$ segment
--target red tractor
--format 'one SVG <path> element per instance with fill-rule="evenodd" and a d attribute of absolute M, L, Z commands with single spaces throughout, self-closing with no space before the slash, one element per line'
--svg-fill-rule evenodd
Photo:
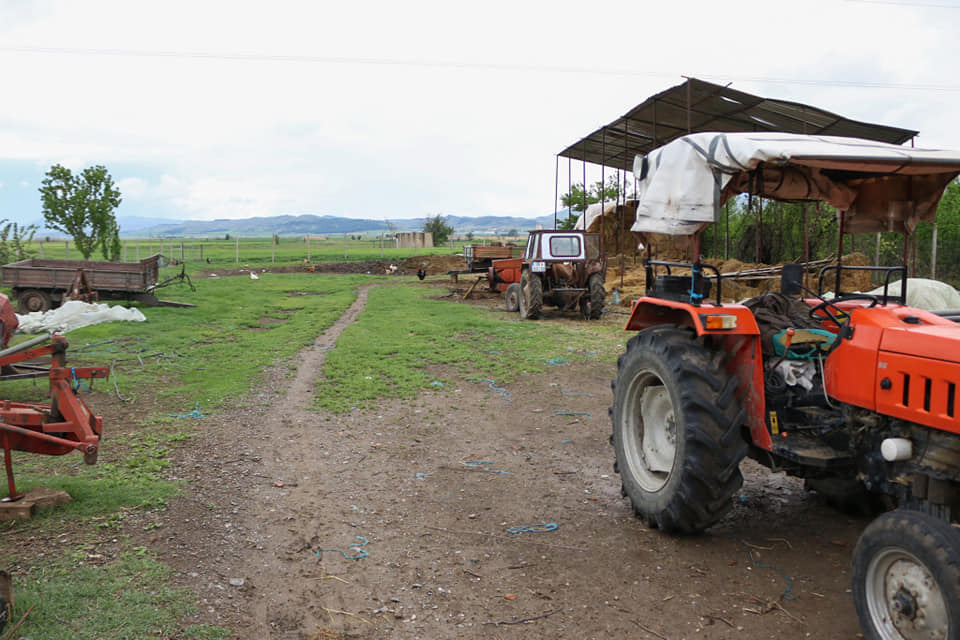
<path fill-rule="evenodd" d="M 84 454 L 84 460 L 88 465 L 96 462 L 102 428 L 102 419 L 92 413 L 78 395 L 81 380 L 108 377 L 108 367 L 67 367 L 66 362 L 67 341 L 62 335 L 46 334 L 11 347 L 7 346 L 19 323 L 7 296 L 0 294 L 0 324 L 2 328 L 0 359 L 0 381 L 27 378 L 46 377 L 49 381 L 49 404 L 17 402 L 0 399 L 0 444 L 3 448 L 9 495 L 4 501 L 19 500 L 23 495 L 16 490 L 12 468 L 11 450 L 16 450 L 48 455 L 61 455 L 77 450 Z M 36 364 L 38 358 L 51 357 L 50 366 Z"/>
<path fill-rule="evenodd" d="M 960 325 L 939 314 L 906 306 L 906 268 L 853 267 L 839 264 L 822 273 L 815 290 L 804 285 L 803 268 L 785 267 L 781 291 L 739 304 L 722 303 L 722 278 L 699 260 L 699 233 L 726 199 L 745 193 L 786 200 L 823 200 L 837 208 L 841 242 L 845 232 L 911 231 L 919 220 L 932 220 L 944 188 L 960 173 L 960 154 L 907 148 L 861 140 L 780 134 L 694 134 L 677 140 L 634 162 L 640 199 L 634 231 L 691 234 L 694 258 L 688 263 L 647 260 L 647 294 L 635 302 L 625 329 L 636 332 L 619 360 L 610 412 L 617 473 L 637 515 L 667 533 L 694 534 L 709 528 L 728 512 L 743 480 L 738 464 L 747 455 L 768 467 L 806 479 L 809 486 L 836 500 L 891 508 L 866 527 L 854 551 L 852 592 L 863 631 L 868 640 L 960 639 L 960 529 L 960 377 Z M 879 271 L 885 285 L 881 295 L 841 291 L 842 276 L 862 268 Z M 888 294 L 888 286 L 898 275 L 902 287 L 897 295 Z"/>
<path fill-rule="evenodd" d="M 536 230 L 529 233 L 527 244 L 522 258 L 494 260 L 488 272 L 489 289 L 503 291 L 507 311 L 519 311 L 522 320 L 540 318 L 542 307 L 547 304 L 567 311 L 578 308 L 585 319 L 599 319 L 603 311 L 606 294 L 604 284 L 606 269 L 606 255 L 601 251 L 599 234 L 580 231 Z"/>

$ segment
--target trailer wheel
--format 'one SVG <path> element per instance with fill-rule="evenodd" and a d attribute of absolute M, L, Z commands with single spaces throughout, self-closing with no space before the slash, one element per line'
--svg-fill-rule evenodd
<path fill-rule="evenodd" d="M 521 276 L 520 285 L 519 308 L 521 319 L 539 319 L 543 304 L 543 296 L 542 283 L 539 277 L 530 273 L 529 270 L 524 270 Z"/>
<path fill-rule="evenodd" d="M 852 591 L 861 626 L 867 640 L 960 639 L 960 532 L 948 523 L 922 512 L 907 510 L 898 510 L 881 515 L 865 529 L 854 550 Z"/>
<path fill-rule="evenodd" d="M 49 310 L 52 306 L 51 298 L 49 294 L 43 291 L 34 289 L 28 289 L 19 294 L 18 299 L 18 307 L 21 313 L 41 312 Z"/>
<path fill-rule="evenodd" d="M 521 293 L 521 288 L 519 283 L 512 283 L 507 288 L 504 294 L 505 306 L 506 311 L 511 312 L 517 312 L 519 309 Z"/>
<path fill-rule="evenodd" d="M 716 523 L 730 509 L 732 497 L 743 484 L 739 464 L 748 450 L 740 431 L 745 416 L 736 394 L 739 381 L 724 370 L 722 353 L 709 350 L 688 330 L 671 327 L 655 327 L 640 332 L 628 341 L 627 350 L 618 360 L 618 376 L 612 383 L 614 398 L 610 411 L 613 428 L 611 441 L 616 453 L 615 471 L 620 474 L 623 494 L 629 497 L 635 513 L 651 525 L 673 533 L 697 533 Z"/>

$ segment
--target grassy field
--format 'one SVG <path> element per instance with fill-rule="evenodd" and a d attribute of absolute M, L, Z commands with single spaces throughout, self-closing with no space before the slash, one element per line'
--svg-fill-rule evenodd
<path fill-rule="evenodd" d="M 19 488 L 41 486 L 66 490 L 75 498 L 71 504 L 42 512 L 32 520 L 1 524 L 0 567 L 15 570 L 17 605 L 14 620 L 35 604 L 18 635 L 56 640 L 71 638 L 159 638 L 210 639 L 227 637 L 228 630 L 201 626 L 182 629 L 180 622 L 195 603 L 192 594 L 166 587 L 166 568 L 152 557 L 150 549 L 130 543 L 126 520 L 131 513 L 162 509 L 184 487 L 166 479 L 173 452 L 203 431 L 205 421 L 171 416 L 191 413 L 214 414 L 242 401 L 247 392 L 262 381 L 262 370 L 276 364 L 294 369 L 294 355 L 332 324 L 355 299 L 359 284 L 373 284 L 366 310 L 342 335 L 327 360 L 316 409 L 337 412 L 372 409 L 383 398 L 396 397 L 413 401 L 422 390 L 452 388 L 456 378 L 486 379 L 501 386 L 574 358 L 613 361 L 624 336 L 617 329 L 580 323 L 519 323 L 487 309 L 432 299 L 436 291 L 419 286 L 415 278 L 267 273 L 257 282 L 245 277 L 198 280 L 196 292 L 178 285 L 163 295 L 198 305 L 191 309 L 144 308 L 146 323 L 113 323 L 70 331 L 69 362 L 75 366 L 110 365 L 112 378 L 96 383 L 91 394 L 123 397 L 125 410 L 120 424 L 105 424 L 108 434 L 97 466 L 82 465 L 78 456 L 53 457 L 14 453 Z M 3 398 L 41 401 L 45 383 L 6 383 Z M 104 541 L 114 541 L 117 552 L 107 560 L 95 560 Z"/>
<path fill-rule="evenodd" d="M 185 262 L 192 267 L 211 265 L 223 267 L 246 264 L 259 266 L 309 262 L 361 261 L 400 261 L 419 255 L 460 253 L 469 240 L 457 238 L 442 246 L 425 249 L 397 249 L 392 240 L 363 239 L 339 236 L 324 236 L 307 238 L 301 237 L 214 239 L 166 239 L 148 238 L 123 240 L 123 261 L 136 261 L 160 252 L 167 258 Z M 51 259 L 82 259 L 81 253 L 70 242 L 62 240 L 48 242 L 43 238 L 28 245 L 27 251 L 30 256 Z M 102 259 L 99 255 L 90 257 L 94 260 Z"/>

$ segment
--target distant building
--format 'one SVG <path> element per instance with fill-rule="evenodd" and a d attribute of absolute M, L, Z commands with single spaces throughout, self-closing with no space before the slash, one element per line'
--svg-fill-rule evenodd
<path fill-rule="evenodd" d="M 433 236 L 431 232 L 398 232 L 396 235 L 396 248 L 432 248 L 434 245 L 433 240 Z"/>

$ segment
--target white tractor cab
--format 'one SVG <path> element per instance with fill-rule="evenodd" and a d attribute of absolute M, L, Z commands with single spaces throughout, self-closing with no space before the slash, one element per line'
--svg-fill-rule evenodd
<path fill-rule="evenodd" d="M 636 513 L 654 527 L 681 534 L 704 531 L 726 514 L 743 481 L 738 463 L 748 455 L 767 467 L 806 479 L 807 485 L 840 504 L 891 508 L 866 527 L 853 554 L 853 598 L 867 640 L 960 639 L 960 369 L 960 325 L 941 315 L 906 306 L 906 267 L 858 267 L 835 264 L 821 272 L 817 292 L 804 286 L 804 265 L 784 269 L 781 290 L 738 304 L 722 303 L 720 273 L 706 273 L 700 257 L 700 231 L 717 219 L 723 202 L 741 193 L 788 201 L 824 201 L 836 208 L 841 244 L 844 233 L 889 231 L 909 235 L 920 221 L 933 221 L 944 188 L 960 174 L 960 152 L 915 149 L 859 139 L 777 133 L 701 133 L 684 136 L 634 161 L 639 200 L 632 232 L 690 235 L 693 252 L 689 264 L 647 259 L 647 295 L 634 302 L 626 329 L 636 331 L 619 360 L 610 412 L 617 473 Z M 852 269 L 878 270 L 885 284 L 880 294 L 841 291 L 841 274 Z M 903 285 L 895 295 L 889 285 L 895 275 Z M 833 298 L 822 290 L 833 279 Z"/>

